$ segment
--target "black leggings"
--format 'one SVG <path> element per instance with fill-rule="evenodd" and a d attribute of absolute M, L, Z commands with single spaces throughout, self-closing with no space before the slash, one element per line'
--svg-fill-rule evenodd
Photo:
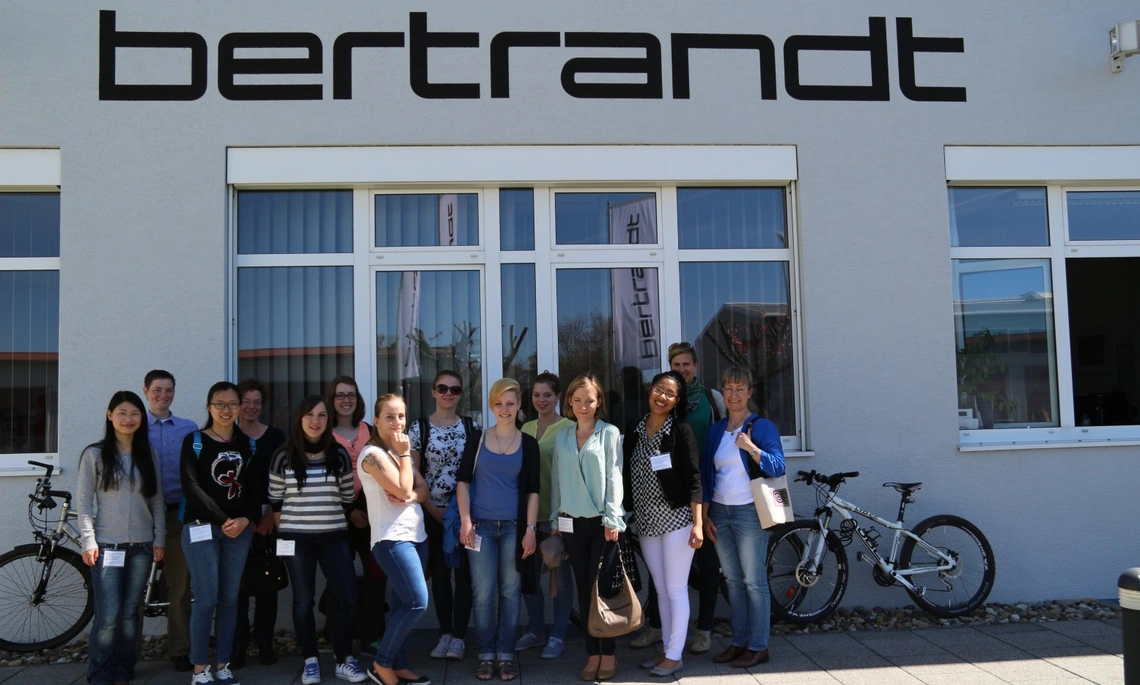
<path fill-rule="evenodd" d="M 563 533 L 563 539 L 573 570 L 578 592 L 579 614 L 583 620 L 587 620 L 594 585 L 597 577 L 599 564 L 605 543 L 605 530 L 600 516 L 591 518 L 573 518 L 573 533 Z M 597 638 L 589 635 L 588 630 L 585 639 L 586 649 L 589 656 L 615 654 L 615 638 Z"/>
<path fill-rule="evenodd" d="M 472 608 L 472 592 L 470 571 L 467 555 L 464 551 L 460 551 L 461 566 L 457 568 L 448 568 L 442 546 L 443 526 L 428 514 L 425 518 L 425 528 L 428 536 L 432 574 L 431 582 L 432 602 L 435 608 L 438 623 L 443 634 L 449 634 L 458 639 L 464 639 L 469 624 Z M 455 579 L 454 592 L 452 588 L 452 574 Z"/>

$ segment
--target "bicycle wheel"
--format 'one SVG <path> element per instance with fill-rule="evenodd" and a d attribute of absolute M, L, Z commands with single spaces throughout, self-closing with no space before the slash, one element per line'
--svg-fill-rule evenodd
<path fill-rule="evenodd" d="M 845 550 L 835 534 L 829 530 L 823 538 L 817 521 L 802 521 L 780 529 L 773 535 L 769 545 L 767 571 L 773 610 L 779 618 L 801 625 L 821 620 L 835 611 L 843 597 L 847 585 L 849 572 Z"/>
<path fill-rule="evenodd" d="M 80 554 L 70 549 L 58 548 L 47 561 L 39 561 L 39 545 L 23 545 L 0 556 L 0 649 L 12 651 L 29 651 L 54 647 L 72 640 L 88 623 L 94 613 L 89 571 Z"/>
<path fill-rule="evenodd" d="M 960 616 L 971 612 L 983 603 L 992 589 L 995 576 L 995 561 L 991 546 L 978 528 L 967 520 L 951 515 L 938 515 L 919 522 L 911 531 L 921 542 L 909 537 L 905 540 L 900 553 L 899 568 L 925 572 L 912 574 L 908 578 L 921 592 L 907 591 L 917 605 L 935 615 L 948 618 Z M 954 560 L 952 566 L 931 551 L 937 550 Z"/>

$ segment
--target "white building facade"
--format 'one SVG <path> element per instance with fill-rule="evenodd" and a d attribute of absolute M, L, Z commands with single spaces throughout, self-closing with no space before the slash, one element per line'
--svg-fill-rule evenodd
<path fill-rule="evenodd" d="M 341 373 L 356 376 L 368 403 L 389 389 L 406 392 L 413 417 L 430 410 L 428 388 L 437 369 L 455 369 L 465 381 L 464 411 L 481 416 L 489 383 L 507 374 L 527 385 L 540 371 L 599 374 L 616 424 L 637 414 L 643 379 L 666 366 L 670 342 L 694 343 L 706 385 L 730 364 L 746 364 L 758 378 L 754 400 L 780 428 L 790 470 L 862 471 L 843 492 L 876 511 L 894 512 L 898 496 L 881 481 L 925 481 L 909 518 L 952 512 L 974 521 L 988 536 L 997 556 L 996 601 L 1113 596 L 1118 572 L 1140 561 L 1135 485 L 1140 467 L 1140 61 L 1109 72 L 1107 29 L 1138 16 L 1134 2 L 1012 4 L 871 2 L 556 3 L 182 2 L 50 3 L 4 0 L 0 14 L 0 454 L 1 548 L 29 540 L 23 520 L 32 458 L 57 463 L 66 486 L 82 447 L 99 438 L 106 401 L 116 389 L 140 390 L 147 370 L 165 368 L 178 378 L 174 413 L 202 421 L 210 383 L 256 376 L 271 387 L 266 420 L 284 426 L 296 401 Z M 848 602 L 908 603 L 901 589 L 879 590 L 857 569 Z M 796 486 L 797 512 L 811 514 L 811 491 Z"/>

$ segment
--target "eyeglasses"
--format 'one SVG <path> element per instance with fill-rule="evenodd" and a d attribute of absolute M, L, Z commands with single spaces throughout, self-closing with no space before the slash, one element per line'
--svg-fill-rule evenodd
<path fill-rule="evenodd" d="M 449 393 L 453 395 L 458 396 L 462 394 L 463 388 L 455 385 L 451 386 L 440 384 L 435 386 L 435 391 L 441 395 L 444 395 Z"/>
<path fill-rule="evenodd" d="M 241 405 L 239 402 L 231 402 L 227 403 L 219 402 L 214 402 L 209 405 L 214 409 L 218 411 L 229 410 L 233 411 L 239 409 Z"/>
<path fill-rule="evenodd" d="M 334 394 L 333 399 L 338 402 L 344 401 L 350 399 L 355 399 L 358 395 L 354 392 L 349 393 L 340 393 Z"/>
<path fill-rule="evenodd" d="M 260 400 L 251 400 L 247 399 L 241 401 L 241 406 L 245 406 L 256 407 L 262 406 L 263 402 Z"/>
<path fill-rule="evenodd" d="M 684 350 L 691 351 L 694 349 L 692 344 L 688 342 L 678 342 L 676 343 L 670 344 L 667 351 L 671 353 L 675 350 Z"/>
<path fill-rule="evenodd" d="M 651 387 L 651 393 L 662 397 L 667 400 L 674 400 L 677 398 L 677 394 L 671 391 L 665 389 L 658 386 Z"/>

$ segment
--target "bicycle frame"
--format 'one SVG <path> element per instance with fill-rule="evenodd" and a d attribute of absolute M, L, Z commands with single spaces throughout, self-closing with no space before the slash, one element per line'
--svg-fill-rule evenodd
<path fill-rule="evenodd" d="M 817 520 L 823 533 L 829 530 L 833 512 L 844 521 L 856 521 L 854 514 L 861 516 L 893 532 L 889 555 L 884 558 L 862 528 L 856 525 L 854 530 L 872 559 L 859 558 L 874 566 L 911 591 L 924 595 L 925 589 L 912 583 L 909 577 L 925 573 L 938 573 L 951 570 L 957 566 L 956 560 L 916 536 L 904 527 L 903 514 L 905 510 L 906 494 L 900 509 L 899 521 L 889 521 L 860 508 L 854 504 L 837 496 L 834 491 L 828 491 L 828 498 L 817 511 Z M 910 538 L 919 547 L 939 561 L 936 566 L 902 569 L 897 568 L 899 554 L 904 538 Z M 805 549 L 803 560 L 812 559 L 813 563 L 819 565 L 825 546 L 825 535 L 820 535 L 810 549 Z"/>

